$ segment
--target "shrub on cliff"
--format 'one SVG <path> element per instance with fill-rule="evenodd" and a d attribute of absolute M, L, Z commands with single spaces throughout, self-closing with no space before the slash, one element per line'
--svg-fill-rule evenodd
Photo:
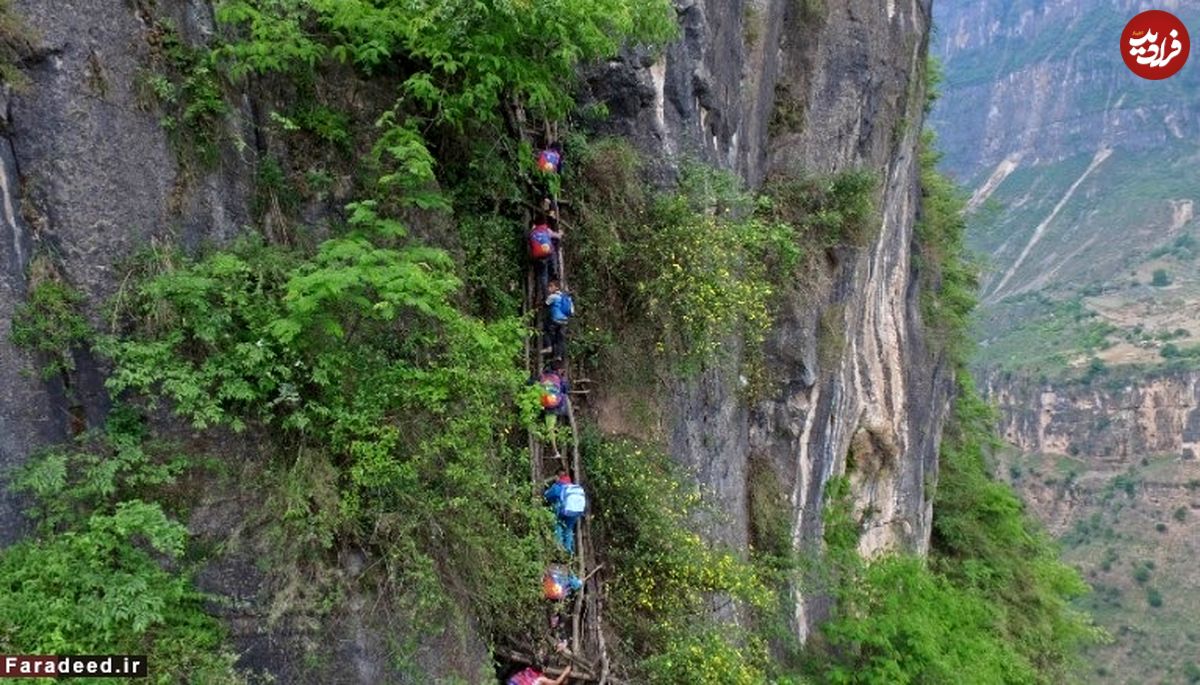
<path fill-rule="evenodd" d="M 275 571 L 282 574 L 335 557 L 338 548 L 351 543 L 378 553 L 381 578 L 436 602 L 449 602 L 445 587 L 471 586 L 470 602 L 483 626 L 517 636 L 527 631 L 537 603 L 536 578 L 546 549 L 546 512 L 529 498 L 527 459 L 509 441 L 511 431 L 534 417 L 534 404 L 518 361 L 524 327 L 514 317 L 485 322 L 463 314 L 453 301 L 461 285 L 445 252 L 409 243 L 400 224 L 380 217 L 370 202 L 351 206 L 348 224 L 314 250 L 270 246 L 251 240 L 199 258 L 161 257 L 131 284 L 115 314 L 122 327 L 99 346 L 114 361 L 109 390 L 163 402 L 196 428 L 250 429 L 267 437 L 261 449 L 269 458 L 266 498 L 277 533 Z M 322 588 L 307 587 L 305 593 L 319 597 Z"/>
<path fill-rule="evenodd" d="M 773 597 L 751 565 L 739 559 L 733 551 L 714 547 L 692 531 L 694 519 L 705 514 L 698 490 L 666 454 L 652 447 L 619 440 L 604 440 L 591 435 L 585 444 L 585 461 L 596 501 L 603 502 L 594 519 L 594 542 L 607 567 L 607 619 L 621 639 L 617 647 L 625 663 L 632 666 L 631 681 L 667 685 L 677 683 L 761 683 L 766 671 L 767 656 L 762 641 L 750 632 L 718 624 L 711 608 L 714 597 L 723 603 L 736 601 L 746 606 L 762 606 Z"/>
<path fill-rule="evenodd" d="M 180 454 L 164 445 L 147 443 L 139 419 L 124 407 L 113 411 L 105 431 L 82 435 L 72 447 L 51 449 L 35 456 L 15 475 L 14 488 L 29 495 L 36 534 L 0 551 L 0 650 L 10 654 L 146 654 L 152 682 L 202 682 L 220 684 L 245 682 L 233 666 L 237 656 L 224 646 L 225 630 L 206 610 L 208 598 L 193 587 L 191 561 L 186 557 L 188 532 L 182 523 L 150 499 L 174 485 L 188 465 Z"/>

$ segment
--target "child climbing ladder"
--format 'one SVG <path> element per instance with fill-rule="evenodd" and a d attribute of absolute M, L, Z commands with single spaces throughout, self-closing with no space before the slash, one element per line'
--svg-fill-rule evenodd
<path fill-rule="evenodd" d="M 557 517 L 555 537 L 573 567 L 558 566 L 572 582 L 572 591 L 554 598 L 555 609 L 546 628 L 556 647 L 556 653 L 579 667 L 574 679 L 591 680 L 596 667 L 583 658 L 583 631 L 587 627 L 599 653 L 601 680 L 607 679 L 607 657 L 599 624 L 598 603 L 591 599 L 598 590 L 598 582 L 586 573 L 588 561 L 586 509 L 588 505 L 579 453 L 579 445 L 567 373 L 569 367 L 567 325 L 575 311 L 574 301 L 566 287 L 565 250 L 559 199 L 564 153 L 547 126 L 547 145 L 535 154 L 536 179 L 532 184 L 539 198 L 527 238 L 530 265 L 525 304 L 538 320 L 538 338 L 528 359 L 531 374 L 541 387 L 541 404 L 546 420 L 545 436 L 551 451 L 546 454 L 542 440 L 533 434 L 530 441 L 531 471 L 535 484 L 543 487 L 542 478 L 547 471 L 557 473 L 542 495 Z M 566 621 L 570 621 L 570 647 L 566 647 Z M 570 459 L 562 454 L 569 444 Z"/>

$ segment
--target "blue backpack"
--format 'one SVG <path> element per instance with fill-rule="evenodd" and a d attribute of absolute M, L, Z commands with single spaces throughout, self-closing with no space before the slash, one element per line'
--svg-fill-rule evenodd
<path fill-rule="evenodd" d="M 582 486 L 573 483 L 564 486 L 560 497 L 559 514 L 563 516 L 575 517 L 581 515 L 586 511 L 587 501 L 585 492 Z"/>
<path fill-rule="evenodd" d="M 565 321 L 574 314 L 573 300 L 567 291 L 559 291 L 559 296 L 554 302 L 552 308 L 552 318 L 556 321 Z"/>

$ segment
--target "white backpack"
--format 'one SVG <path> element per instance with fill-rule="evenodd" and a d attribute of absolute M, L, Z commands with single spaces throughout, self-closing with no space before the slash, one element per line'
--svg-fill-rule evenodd
<path fill-rule="evenodd" d="M 584 489 L 579 484 L 570 484 L 565 486 L 562 495 L 560 513 L 566 516 L 578 516 L 584 513 L 587 505 L 587 501 Z"/>

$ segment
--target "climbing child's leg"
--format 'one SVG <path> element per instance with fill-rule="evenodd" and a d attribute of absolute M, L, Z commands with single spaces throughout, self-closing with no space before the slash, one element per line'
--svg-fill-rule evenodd
<path fill-rule="evenodd" d="M 566 351 L 565 324 L 551 323 L 551 341 L 552 352 L 555 359 L 565 359 Z"/>
<path fill-rule="evenodd" d="M 537 275 L 538 290 L 536 294 L 536 298 L 539 303 L 544 301 L 547 296 L 548 287 L 548 283 L 550 279 L 550 271 L 552 267 L 551 261 L 553 257 L 536 260 L 534 264 Z"/>
<path fill-rule="evenodd" d="M 557 454 L 558 453 L 557 442 L 557 415 L 551 411 L 545 412 L 545 423 L 547 435 L 553 451 Z"/>
<path fill-rule="evenodd" d="M 567 520 L 559 519 L 564 531 L 563 536 L 563 546 L 569 555 L 574 555 L 575 524 L 577 519 L 572 518 Z"/>
<path fill-rule="evenodd" d="M 556 519 L 555 534 L 556 540 L 560 546 L 570 554 L 573 554 L 573 530 L 567 521 L 560 517 Z"/>

